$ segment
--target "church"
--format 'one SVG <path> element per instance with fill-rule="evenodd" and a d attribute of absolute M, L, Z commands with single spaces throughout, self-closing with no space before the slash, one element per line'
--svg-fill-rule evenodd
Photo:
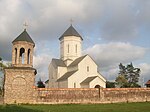
<path fill-rule="evenodd" d="M 83 55 L 82 57 L 82 43 L 83 39 L 81 35 L 77 32 L 73 26 L 71 25 L 62 35 L 59 39 L 60 41 L 60 59 L 57 59 L 53 58 L 50 63 L 49 66 L 49 79 L 47 82 L 47 87 L 50 88 L 98 88 L 103 87 L 101 88 L 106 88 L 106 80 L 98 71 L 98 67 L 94 60 L 88 55 Z"/>

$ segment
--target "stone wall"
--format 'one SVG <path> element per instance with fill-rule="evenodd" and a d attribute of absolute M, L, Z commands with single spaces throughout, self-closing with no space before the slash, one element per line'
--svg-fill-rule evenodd
<path fill-rule="evenodd" d="M 15 103 L 30 103 L 34 102 L 34 95 L 38 96 L 35 93 L 37 92 L 33 89 L 35 77 L 35 69 L 31 68 L 17 68 L 19 67 L 15 68 L 11 67 L 6 69 L 5 70 L 5 74 L 4 91 L 4 103 L 10 104 Z"/>
<path fill-rule="evenodd" d="M 150 88 L 114 88 L 110 89 L 108 88 L 104 88 L 106 89 L 101 89 L 100 96 L 100 101 L 105 103 L 109 103 L 122 102 L 141 102 L 150 101 Z"/>
<path fill-rule="evenodd" d="M 51 104 L 64 103 L 89 103 L 93 102 L 98 101 L 100 96 L 99 97 L 100 93 L 99 95 L 99 89 L 82 89 L 80 88 L 76 89 L 72 88 L 64 89 L 53 89 L 39 88 L 41 89 L 36 89 L 37 91 L 37 95 L 36 102 L 39 103 Z"/>
<path fill-rule="evenodd" d="M 36 87 L 32 88 L 32 95 L 31 93 L 29 94 L 33 97 L 29 97 L 27 94 L 23 97 L 18 99 L 18 98 L 5 97 L 7 96 L 5 94 L 4 101 L 5 101 L 4 103 L 23 103 L 40 104 L 60 104 L 79 103 L 110 103 L 129 102 L 145 102 L 150 101 L 150 88 L 111 88 L 100 88 L 102 89 L 94 88 L 87 88 L 89 89 L 83 88 L 67 88 L 63 89 L 45 88 L 34 88 Z M 25 91 L 23 92 L 27 93 L 29 92 Z M 12 94 L 11 92 L 10 94 Z"/>
<path fill-rule="evenodd" d="M 65 89 L 50 89 L 43 88 L 39 89 L 35 89 L 37 95 L 35 99 L 37 100 L 35 102 L 39 104 L 52 104 L 75 103 L 109 103 L 126 102 L 143 102 L 150 101 L 150 89 L 148 88 L 114 88 L 110 89 L 106 88 L 96 89 L 98 88 L 88 89 L 75 88 Z"/>
<path fill-rule="evenodd" d="M 4 103 L 4 97 L 2 96 L 0 96 L 0 105 Z"/>

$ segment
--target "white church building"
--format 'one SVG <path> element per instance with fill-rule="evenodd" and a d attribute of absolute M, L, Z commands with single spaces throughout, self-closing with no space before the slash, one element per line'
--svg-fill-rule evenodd
<path fill-rule="evenodd" d="M 49 68 L 49 79 L 47 82 L 47 87 L 50 88 L 92 88 L 99 87 L 106 88 L 106 80 L 98 71 L 98 67 L 97 65 L 92 58 L 88 55 L 86 55 L 82 56 L 82 43 L 83 39 L 80 35 L 74 28 L 72 25 L 63 33 L 63 35 L 59 38 L 60 42 L 60 59 L 57 59 L 53 58 L 50 63 Z"/>

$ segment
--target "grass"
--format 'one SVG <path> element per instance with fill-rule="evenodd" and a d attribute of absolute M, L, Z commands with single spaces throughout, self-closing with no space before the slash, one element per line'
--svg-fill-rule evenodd
<path fill-rule="evenodd" d="M 24 105 L 26 104 L 18 105 L 0 105 L 0 112 L 150 112 L 150 102 L 146 102 L 142 103 L 125 103 L 109 104 L 70 104 L 54 105 Z"/>

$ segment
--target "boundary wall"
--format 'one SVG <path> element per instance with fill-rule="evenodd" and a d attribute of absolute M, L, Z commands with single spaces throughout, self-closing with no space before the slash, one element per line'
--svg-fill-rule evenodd
<path fill-rule="evenodd" d="M 86 89 L 82 88 L 68 88 L 60 89 L 42 88 L 34 88 L 36 93 L 35 95 L 34 102 L 34 103 L 39 104 L 56 104 L 81 103 L 111 103 L 128 102 L 143 102 L 150 101 L 150 88 L 90 88 Z"/>

